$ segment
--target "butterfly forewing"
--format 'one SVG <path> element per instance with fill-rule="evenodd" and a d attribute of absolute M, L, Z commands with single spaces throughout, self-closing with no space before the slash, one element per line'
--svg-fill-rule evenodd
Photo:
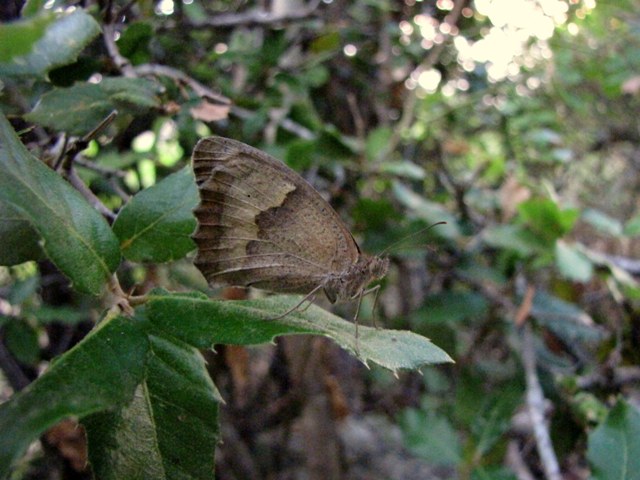
<path fill-rule="evenodd" d="M 198 247 L 195 263 L 212 285 L 250 285 L 275 291 L 307 293 L 321 284 L 327 275 L 343 271 L 358 260 L 359 250 L 351 235 L 333 209 L 307 182 L 281 162 L 258 150 L 236 141 L 219 137 L 210 137 L 200 141 L 193 152 L 193 166 L 201 201 L 194 212 L 198 220 L 198 227 L 193 237 Z"/>

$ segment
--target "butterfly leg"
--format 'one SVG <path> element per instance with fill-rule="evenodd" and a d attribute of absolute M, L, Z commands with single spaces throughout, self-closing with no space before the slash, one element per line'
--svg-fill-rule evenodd
<path fill-rule="evenodd" d="M 376 328 L 378 327 L 376 320 L 376 315 L 375 315 L 378 298 L 379 292 L 381 285 L 377 285 L 369 289 L 364 290 L 357 294 L 358 298 L 358 304 L 355 317 L 353 322 L 357 323 L 357 318 L 359 313 L 361 301 L 362 301 L 362 297 L 371 293 L 375 293 L 374 301 L 373 306 L 372 313 L 373 323 Z M 356 299 L 355 295 L 352 299 Z"/>
<path fill-rule="evenodd" d="M 293 312 L 299 309 L 299 307 L 309 300 L 309 304 L 301 311 L 305 311 L 311 304 L 315 298 L 317 292 L 324 286 L 321 284 L 316 287 L 299 302 L 294 306 L 283 313 L 275 317 L 270 317 L 269 320 L 276 320 L 281 319 Z"/>
<path fill-rule="evenodd" d="M 309 298 L 307 298 L 308 302 L 303 308 L 299 309 L 299 312 L 302 313 L 306 311 L 315 301 L 317 294 L 317 292 L 316 292 Z M 307 297 L 309 297 L 308 294 Z"/>
<path fill-rule="evenodd" d="M 379 296 L 380 289 L 380 285 L 375 285 L 377 286 L 373 287 L 365 292 L 365 294 L 375 292 L 374 300 L 373 305 L 372 312 L 372 316 L 373 324 L 375 328 L 380 328 L 377 324 L 377 317 L 376 313 L 377 311 L 376 309 Z"/>

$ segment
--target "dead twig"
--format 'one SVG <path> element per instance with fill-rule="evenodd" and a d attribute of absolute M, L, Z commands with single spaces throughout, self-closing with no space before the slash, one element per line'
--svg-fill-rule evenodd
<path fill-rule="evenodd" d="M 522 456 L 517 440 L 511 440 L 508 445 L 506 456 L 506 462 L 511 468 L 519 480 L 535 480 L 535 478 L 531 472 Z"/>
<path fill-rule="evenodd" d="M 103 166 L 86 160 L 78 156 L 74 161 L 77 166 L 82 167 L 100 174 L 102 174 L 108 177 L 125 178 L 127 173 L 121 170 Z"/>
<path fill-rule="evenodd" d="M 613 387 L 618 388 L 630 383 L 640 383 L 640 367 L 636 366 L 620 366 L 608 371 L 599 371 L 576 378 L 576 386 L 580 389 L 586 389 L 598 387 Z"/>
<path fill-rule="evenodd" d="M 185 85 L 192 89 L 198 96 L 223 105 L 230 105 L 232 100 L 212 90 L 180 70 L 167 66 L 155 64 L 144 64 L 133 67 L 132 72 L 136 77 L 148 75 L 169 77 L 177 82 Z"/>
<path fill-rule="evenodd" d="M 545 400 L 536 369 L 536 361 L 531 326 L 526 322 L 521 329 L 521 354 L 526 380 L 526 402 L 532 425 L 538 453 L 546 479 L 551 480 L 562 480 L 560 469 L 550 436 L 548 425 L 545 416 Z"/>
<path fill-rule="evenodd" d="M 65 172 L 65 176 L 73 187 L 80 192 L 87 201 L 100 213 L 111 221 L 115 220 L 116 216 L 112 211 L 103 204 L 100 200 L 87 186 L 84 182 L 77 174 L 74 168 L 70 167 Z"/>

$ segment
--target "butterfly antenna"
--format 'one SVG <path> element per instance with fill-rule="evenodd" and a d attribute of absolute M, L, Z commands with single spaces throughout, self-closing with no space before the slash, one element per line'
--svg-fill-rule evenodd
<path fill-rule="evenodd" d="M 377 256 L 381 256 L 395 247 L 405 242 L 409 239 L 423 233 L 428 230 L 436 226 L 445 224 L 448 222 L 442 221 L 435 223 L 421 229 L 406 236 L 391 244 L 382 250 Z"/>

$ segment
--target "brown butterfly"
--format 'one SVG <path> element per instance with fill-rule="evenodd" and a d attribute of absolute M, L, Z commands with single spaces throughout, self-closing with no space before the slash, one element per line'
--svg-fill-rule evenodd
<path fill-rule="evenodd" d="M 197 219 L 197 228 L 192 237 L 197 245 L 197 253 L 194 263 L 212 286 L 251 286 L 276 292 L 301 293 L 306 295 L 296 306 L 284 313 L 281 317 L 300 307 L 307 300 L 312 301 L 317 293 L 322 289 L 331 303 L 358 299 L 357 317 L 362 296 L 379 288 L 366 289 L 369 283 L 384 276 L 388 269 L 389 259 L 364 255 L 351 234 L 335 211 L 308 182 L 284 164 L 264 152 L 234 140 L 214 136 L 200 140 L 193 151 L 193 167 L 201 201 L 194 213 Z"/>

